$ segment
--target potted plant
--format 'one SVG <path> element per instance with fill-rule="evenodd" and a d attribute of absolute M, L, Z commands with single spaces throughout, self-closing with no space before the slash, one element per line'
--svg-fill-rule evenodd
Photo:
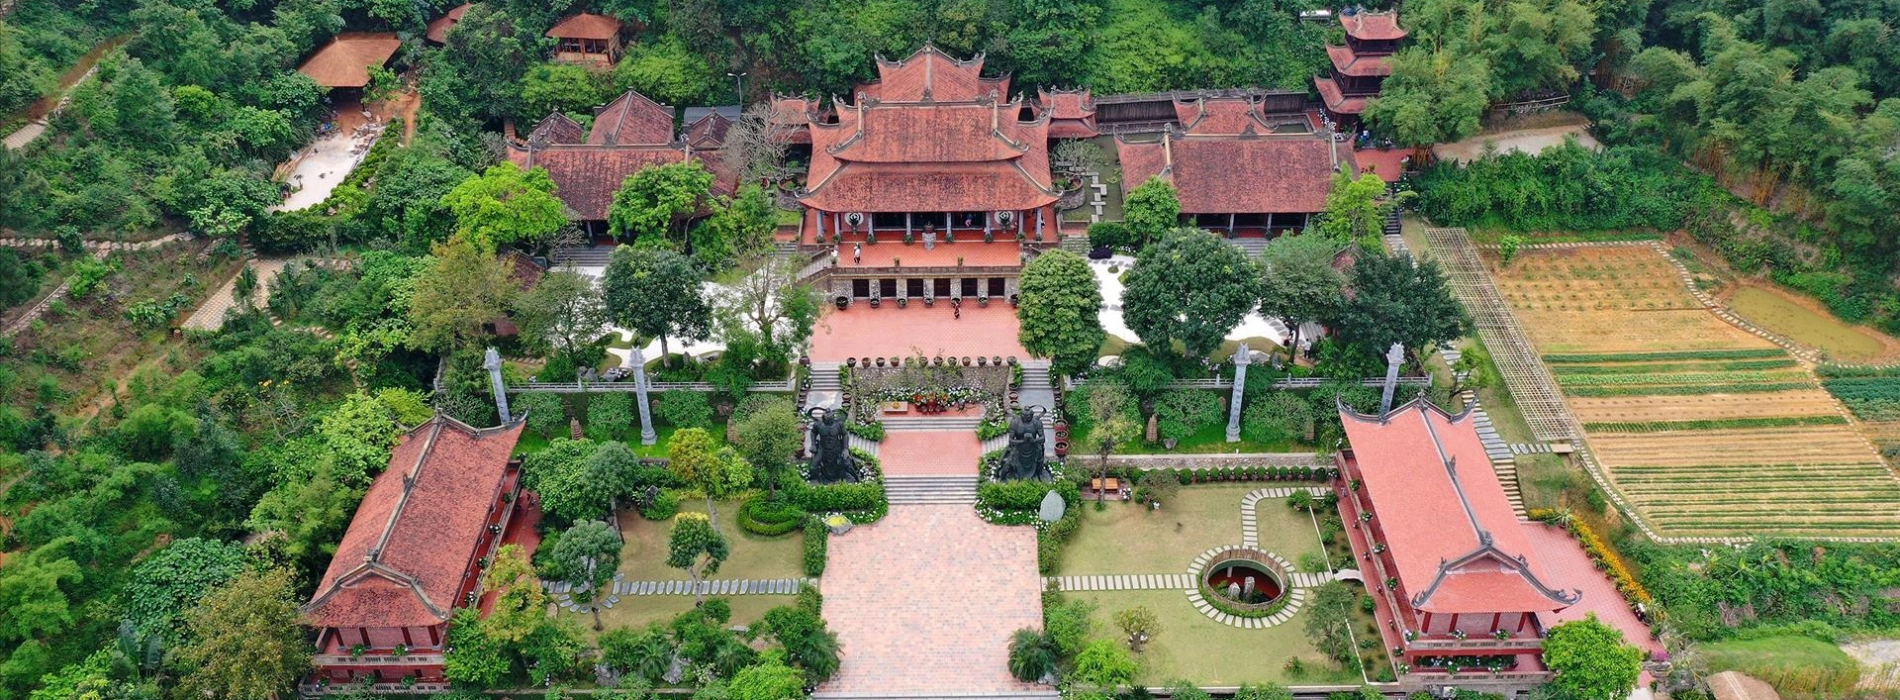
<path fill-rule="evenodd" d="M 904 267 L 904 259 L 893 255 L 891 258 L 891 267 Z"/>
<path fill-rule="evenodd" d="M 1020 295 L 1016 293 L 1011 293 L 1008 298 L 1010 304 L 1012 308 L 1019 307 Z"/>
<path fill-rule="evenodd" d="M 965 263 L 965 258 L 962 256 L 957 256 L 956 261 L 957 267 L 963 267 Z"/>
<path fill-rule="evenodd" d="M 1463 629 L 1455 629 L 1451 632 L 1451 636 L 1458 641 L 1463 641 L 1467 639 L 1468 635 Z"/>
<path fill-rule="evenodd" d="M 903 242 L 906 246 L 912 244 L 914 240 L 914 235 L 913 231 L 907 228 L 904 234 Z"/>
<path fill-rule="evenodd" d="M 901 296 L 897 298 L 897 306 L 901 309 L 907 306 L 908 297 Z"/>
<path fill-rule="evenodd" d="M 874 295 L 870 298 L 869 303 L 872 308 L 879 308 L 881 301 L 881 297 Z"/>
<path fill-rule="evenodd" d="M 986 307 L 989 302 L 989 297 L 987 293 L 979 295 L 978 302 L 980 307 Z"/>

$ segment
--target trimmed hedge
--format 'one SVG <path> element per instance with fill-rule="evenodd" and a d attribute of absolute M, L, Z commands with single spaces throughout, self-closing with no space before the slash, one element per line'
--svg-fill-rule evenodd
<path fill-rule="evenodd" d="M 1633 362 L 1675 360 L 1713 360 L 1779 358 L 1786 357 L 1785 351 L 1774 347 L 1773 349 L 1754 349 L 1652 352 L 1597 354 L 1552 354 L 1543 356 L 1544 362 L 1554 364 L 1566 363 L 1591 364 L 1618 362 Z"/>
<path fill-rule="evenodd" d="M 801 479 L 791 480 L 784 489 L 790 502 L 811 514 L 842 513 L 847 515 L 856 523 L 863 524 L 876 521 L 888 513 L 888 504 L 882 480 L 881 466 L 876 457 L 855 448 L 851 451 L 863 467 L 865 480 L 856 483 L 812 484 Z"/>
<path fill-rule="evenodd" d="M 1596 398 L 1630 396 L 1679 396 L 1736 393 L 1768 393 L 1816 388 L 1812 382 L 1759 382 L 1755 383 L 1725 383 L 1674 385 L 1600 386 L 1594 387 L 1563 387 L 1564 394 L 1584 398 Z"/>
<path fill-rule="evenodd" d="M 680 505 L 679 495 L 674 490 L 662 490 L 658 496 L 651 502 L 640 508 L 640 515 L 644 518 L 651 521 L 664 521 L 672 519 L 678 512 Z"/>
<path fill-rule="evenodd" d="M 1739 418 L 1672 421 L 1618 422 L 1585 423 L 1582 427 L 1591 432 L 1620 433 L 1643 433 L 1677 431 L 1766 428 L 1846 424 L 1847 420 L 1838 415 L 1820 415 L 1814 416 Z"/>
<path fill-rule="evenodd" d="M 806 518 L 803 526 L 805 539 L 803 549 L 803 569 L 806 576 L 815 578 L 823 575 L 827 562 L 829 529 L 817 517 Z"/>
<path fill-rule="evenodd" d="M 1046 494 L 1053 489 L 1062 497 L 1067 505 L 1065 516 L 1075 511 L 1080 501 L 1079 485 L 1075 480 L 1059 479 L 1053 482 L 1023 480 L 1003 482 L 985 481 L 979 484 L 976 505 L 980 515 L 989 523 L 1007 525 L 1036 525 L 1040 523 L 1040 505 Z"/>
<path fill-rule="evenodd" d="M 755 496 L 743 502 L 737 511 L 736 518 L 741 529 L 752 534 L 768 537 L 780 536 L 798 529 L 810 516 L 803 510 L 785 501 L 776 502 L 768 501 L 762 496 Z"/>

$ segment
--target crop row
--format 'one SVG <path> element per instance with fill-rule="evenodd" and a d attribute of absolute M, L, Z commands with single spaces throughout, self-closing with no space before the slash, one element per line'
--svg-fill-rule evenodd
<path fill-rule="evenodd" d="M 1768 428 L 1846 424 L 1846 419 L 1838 415 L 1815 415 L 1811 416 L 1790 416 L 1707 419 L 1671 421 L 1610 422 L 1584 423 L 1585 430 L 1591 432 L 1616 433 L 1644 433 L 1657 432 Z"/>
<path fill-rule="evenodd" d="M 1551 368 L 1559 376 L 1629 374 L 1644 373 L 1704 372 L 1767 370 L 1789 369 L 1797 367 L 1796 361 L 1789 359 L 1770 359 L 1766 360 L 1749 360 L 1729 362 L 1678 362 L 1643 364 L 1572 365 L 1560 364 Z"/>
<path fill-rule="evenodd" d="M 1629 396 L 1678 396 L 1741 393 L 1765 393 L 1811 389 L 1815 387 L 1809 382 L 1743 382 L 1739 383 L 1717 383 L 1686 385 L 1566 387 L 1564 392 L 1573 396 L 1587 398 L 1599 398 Z"/>
<path fill-rule="evenodd" d="M 1900 399 L 1845 399 L 1841 401 L 1859 418 L 1866 421 L 1900 421 Z"/>
<path fill-rule="evenodd" d="M 1779 348 L 1757 349 L 1646 352 L 1634 353 L 1558 354 L 1543 355 L 1543 359 L 1549 364 L 1587 364 L 1681 360 L 1721 360 L 1783 358 L 1787 355 Z"/>
<path fill-rule="evenodd" d="M 1857 399 L 1875 399 L 1900 400 L 1900 378 L 1864 377 L 1860 378 L 1832 378 L 1823 380 L 1822 384 L 1831 393 L 1842 400 Z"/>
<path fill-rule="evenodd" d="M 1900 366 L 1850 366 L 1823 364 L 1816 367 L 1816 373 L 1823 377 L 1900 377 Z"/>
<path fill-rule="evenodd" d="M 1558 383 L 1563 386 L 1623 386 L 1643 384 L 1695 384 L 1753 382 L 1765 382 L 1788 379 L 1798 375 L 1787 373 L 1773 373 L 1757 371 L 1736 372 L 1703 372 L 1636 374 L 1582 375 L 1578 376 L 1558 375 Z"/>

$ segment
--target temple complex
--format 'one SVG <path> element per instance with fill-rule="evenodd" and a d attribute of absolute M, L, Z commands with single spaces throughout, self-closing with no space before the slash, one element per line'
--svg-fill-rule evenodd
<path fill-rule="evenodd" d="M 394 683 L 405 680 L 420 690 L 442 687 L 448 625 L 454 609 L 474 604 L 480 597 L 481 562 L 493 555 L 510 523 L 519 491 L 519 466 L 509 460 L 521 433 L 524 422 L 479 430 L 439 414 L 401 437 L 384 472 L 370 485 L 313 598 L 304 608 L 309 624 L 319 630 L 313 680 L 317 683 Z"/>
<path fill-rule="evenodd" d="M 684 136 L 676 135 L 673 107 L 661 104 L 630 90 L 597 110 L 590 130 L 561 113 L 550 114 L 536 125 L 523 142 L 510 141 L 508 159 L 525 169 L 536 167 L 545 168 L 557 186 L 556 194 L 566 206 L 570 218 L 580 223 L 584 231 L 594 235 L 607 233 L 607 218 L 614 194 L 627 178 L 646 167 L 692 161 L 700 162 L 716 175 L 715 192 L 728 195 L 736 189 L 735 178 L 725 173 L 724 161 L 718 154 L 731 121 L 718 112 L 708 112 L 697 121 L 686 125 Z"/>
<path fill-rule="evenodd" d="M 1340 15 L 1340 21 L 1346 33 L 1346 44 L 1342 46 L 1328 45 L 1326 49 L 1331 65 L 1330 75 L 1315 77 L 1315 84 L 1326 112 L 1331 119 L 1347 129 L 1355 128 L 1369 98 L 1377 96 L 1386 77 L 1392 74 L 1391 56 L 1398 50 L 1400 42 L 1408 33 L 1398 26 L 1397 11 L 1373 12 L 1361 10 Z"/>
<path fill-rule="evenodd" d="M 1267 101 L 1249 93 L 1204 96 L 1196 99 L 1176 98 L 1174 106 L 1179 126 L 1166 125 L 1159 134 L 1117 136 L 1116 143 L 1127 187 L 1132 188 L 1156 176 L 1175 185 L 1184 223 L 1229 235 L 1275 235 L 1302 230 L 1313 216 L 1323 210 L 1334 172 L 1351 171 L 1351 150 L 1339 145 L 1296 103 L 1275 109 Z"/>
<path fill-rule="evenodd" d="M 1542 640 L 1564 611 L 1583 602 L 1586 581 L 1554 562 L 1575 555 L 1544 544 L 1545 525 L 1518 520 L 1480 439 L 1470 409 L 1450 414 L 1420 397 L 1379 417 L 1341 408 L 1341 416 L 1350 447 L 1337 453 L 1339 504 L 1367 590 L 1372 593 L 1381 634 L 1402 668 L 1401 681 L 1424 682 L 1463 669 L 1492 671 L 1485 679 L 1502 683 L 1547 681 L 1549 673 L 1541 662 Z"/>

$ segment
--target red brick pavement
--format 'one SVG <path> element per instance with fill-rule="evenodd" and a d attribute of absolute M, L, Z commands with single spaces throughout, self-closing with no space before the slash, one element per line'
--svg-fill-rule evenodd
<path fill-rule="evenodd" d="M 842 661 L 839 674 L 819 688 L 820 694 L 901 693 L 993 693 L 1048 689 L 1014 680 L 1007 670 L 1007 640 L 1015 629 L 1041 626 L 1041 612 L 1035 531 L 1028 527 L 1003 527 L 981 522 L 970 505 L 897 505 L 882 521 L 830 539 L 828 568 L 822 582 L 825 619 L 841 639 Z"/>
<path fill-rule="evenodd" d="M 945 431 L 929 430 L 891 430 L 879 446 L 880 465 L 886 476 L 923 475 L 974 475 L 978 474 L 976 462 L 981 456 L 981 448 L 972 430 Z"/>
<path fill-rule="evenodd" d="M 841 362 L 851 357 L 905 357 L 921 353 L 927 356 L 1013 356 L 1022 361 L 1030 357 L 1018 340 L 1019 327 L 1014 308 L 1004 300 L 993 300 L 987 308 L 979 307 L 974 300 L 964 302 L 960 320 L 955 318 L 947 300 L 940 300 L 931 308 L 923 307 L 920 300 L 913 300 L 908 308 L 898 309 L 890 299 L 875 310 L 861 299 L 842 311 L 831 309 L 818 322 L 812 342 L 811 358 L 819 362 Z"/>

